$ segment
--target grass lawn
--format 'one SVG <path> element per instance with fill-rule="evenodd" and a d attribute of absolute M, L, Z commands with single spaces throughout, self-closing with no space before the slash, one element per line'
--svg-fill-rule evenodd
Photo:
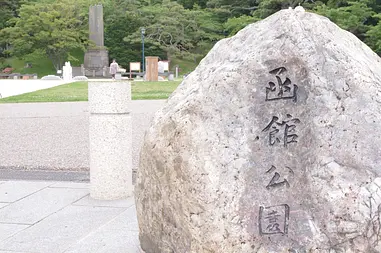
<path fill-rule="evenodd" d="M 51 74 L 55 74 L 56 72 L 52 63 L 46 57 L 44 58 L 41 57 L 36 59 L 32 61 L 21 60 L 17 58 L 11 58 L 5 59 L 5 64 L 7 64 L 11 66 L 11 67 L 15 69 L 12 73 L 31 74 L 37 74 L 39 78 Z M 32 68 L 23 68 L 26 64 L 26 62 L 31 62 L 32 64 Z"/>
<path fill-rule="evenodd" d="M 84 101 L 88 101 L 88 87 L 87 82 L 75 82 L 68 84 L 62 85 L 47 89 L 37 91 L 0 99 L 0 103 L 17 103 L 50 102 L 61 102 Z M 177 88 L 181 81 L 166 81 L 162 82 L 132 82 L 132 99 L 136 100 L 153 99 L 167 99 L 172 92 Z"/>

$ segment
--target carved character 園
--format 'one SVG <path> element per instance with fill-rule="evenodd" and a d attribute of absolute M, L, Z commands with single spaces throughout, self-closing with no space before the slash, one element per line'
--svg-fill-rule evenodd
<path fill-rule="evenodd" d="M 288 226 L 289 214 L 290 208 L 286 203 L 282 205 L 273 206 L 267 207 L 260 207 L 259 218 L 259 231 L 260 235 L 274 235 L 278 234 L 283 235 L 288 235 Z"/>

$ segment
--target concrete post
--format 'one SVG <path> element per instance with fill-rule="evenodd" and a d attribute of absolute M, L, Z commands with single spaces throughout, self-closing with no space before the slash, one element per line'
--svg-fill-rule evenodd
<path fill-rule="evenodd" d="M 90 196 L 95 199 L 109 200 L 125 198 L 132 195 L 133 191 L 132 178 L 132 126 L 130 110 L 131 96 L 131 87 L 129 82 L 123 81 L 108 81 L 92 82 L 90 81 L 88 86 L 90 118 L 89 134 L 90 140 Z"/>

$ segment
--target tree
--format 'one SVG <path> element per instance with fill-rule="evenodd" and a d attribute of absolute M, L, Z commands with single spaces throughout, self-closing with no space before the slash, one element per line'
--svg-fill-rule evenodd
<path fill-rule="evenodd" d="M 245 15 L 241 15 L 243 16 L 237 17 L 229 18 L 225 24 L 224 25 L 226 31 L 228 32 L 229 36 L 233 36 L 234 35 L 239 31 L 248 25 L 257 21 L 259 21 L 259 19 L 255 17 Z"/>
<path fill-rule="evenodd" d="M 18 9 L 20 5 L 21 4 L 19 0 L 0 0 L 0 30 L 1 30 L 11 25 L 9 22 L 12 18 L 17 17 L 18 13 Z M 1 59 L 5 58 L 7 54 L 6 53 L 7 44 L 6 44 L 5 40 L 0 38 L 0 59 Z"/>
<path fill-rule="evenodd" d="M 230 18 L 235 17 L 239 17 L 242 15 L 246 15 L 250 16 L 253 10 L 257 9 L 258 5 L 258 0 L 210 0 L 206 3 L 207 7 L 211 9 L 218 10 L 220 18 L 224 16 L 224 22 Z"/>
<path fill-rule="evenodd" d="M 194 6 L 198 6 L 202 8 L 205 8 L 207 3 L 207 0 L 178 0 L 176 1 L 184 7 L 184 8 L 189 9 L 193 9 Z"/>
<path fill-rule="evenodd" d="M 187 10 L 181 5 L 176 2 L 172 2 L 168 0 L 164 0 L 162 4 L 145 6 L 128 15 L 137 15 L 146 29 L 146 40 L 148 44 L 159 48 L 166 52 L 168 61 L 174 55 L 182 57 L 196 57 L 196 49 L 200 46 L 204 47 L 206 43 L 213 43 L 221 38 L 222 25 L 218 21 L 211 12 L 200 9 Z M 133 34 L 124 38 L 128 43 L 140 42 L 140 29 Z"/>
<path fill-rule="evenodd" d="M 120 66 L 127 67 L 129 66 L 129 62 L 135 61 L 136 57 L 139 57 L 139 48 L 132 44 L 128 43 L 123 40 L 124 37 L 136 31 L 140 26 L 140 22 L 132 16 L 127 15 L 128 8 L 132 8 L 137 5 L 128 1 L 114 0 L 106 3 L 104 7 L 104 33 L 105 45 L 108 49 L 110 59 L 117 59 L 117 61 Z"/>
<path fill-rule="evenodd" d="M 35 2 L 23 5 L 19 10 L 19 17 L 12 19 L 15 25 L 1 30 L 0 37 L 4 37 L 7 43 L 12 45 L 11 54 L 20 57 L 30 54 L 44 52 L 46 56 L 50 59 L 57 70 L 61 68 L 65 60 L 72 58 L 69 52 L 80 49 L 84 51 L 88 42 L 87 27 L 87 16 L 84 10 L 84 2 L 69 0 L 45 2 Z"/>
<path fill-rule="evenodd" d="M 19 0 L 0 0 L 0 30 L 8 26 L 9 25 L 8 22 L 11 18 L 16 17 L 17 17 L 18 13 L 18 10 L 21 4 L 21 1 Z"/>
<path fill-rule="evenodd" d="M 366 41 L 369 46 L 378 54 L 381 55 L 381 22 L 380 20 L 376 26 L 372 26 L 366 33 Z M 381 15 L 379 14 L 378 14 L 374 16 L 377 17 L 381 20 Z"/>
<path fill-rule="evenodd" d="M 368 0 L 360 0 L 358 1 L 330 1 L 326 4 L 321 5 L 316 7 L 316 12 L 327 17 L 342 28 L 354 34 L 360 39 L 364 41 L 367 33 L 370 28 L 370 21 L 375 12 L 367 5 L 371 2 Z"/>
<path fill-rule="evenodd" d="M 140 34 L 140 29 L 143 25 L 143 22 L 139 13 L 139 9 L 148 5 L 148 2 L 144 0 L 106 0 L 104 6 L 105 46 L 107 47 L 110 59 L 116 59 L 119 65 L 123 66 L 125 68 L 129 68 L 129 62 L 142 62 L 142 44 L 139 37 L 134 40 L 124 40 L 124 38 L 133 34 Z M 156 55 L 160 57 L 165 56 L 165 52 L 159 48 L 147 43 L 145 49 L 147 55 Z"/>
<path fill-rule="evenodd" d="M 258 7 L 253 11 L 252 15 L 257 18 L 259 19 L 263 19 L 268 17 L 269 16 L 282 9 L 286 9 L 290 7 L 294 8 L 299 5 L 303 6 L 304 8 L 309 9 L 313 8 L 316 4 L 313 0 L 259 0 L 258 3 L 259 1 Z"/>

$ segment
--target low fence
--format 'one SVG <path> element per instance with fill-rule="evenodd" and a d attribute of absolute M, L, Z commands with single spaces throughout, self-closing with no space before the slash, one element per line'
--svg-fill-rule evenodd
<path fill-rule="evenodd" d="M 9 74 L 0 74 L 0 79 L 21 79 L 25 80 L 32 79 L 37 79 L 37 74 L 24 74 L 16 73 L 13 73 Z"/>

